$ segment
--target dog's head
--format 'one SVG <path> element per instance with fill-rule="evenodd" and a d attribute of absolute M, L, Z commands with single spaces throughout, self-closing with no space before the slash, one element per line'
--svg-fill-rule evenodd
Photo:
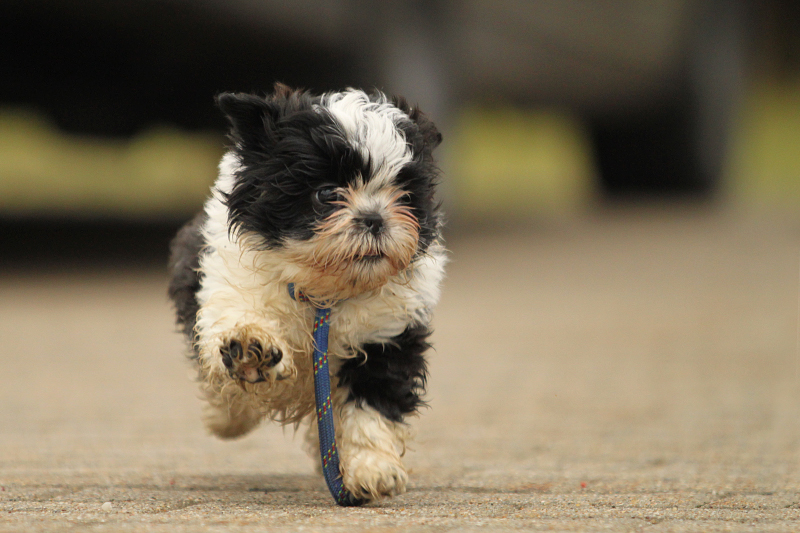
<path fill-rule="evenodd" d="M 431 153 L 442 139 L 435 127 L 418 109 L 410 107 L 402 98 L 388 98 L 381 93 L 369 94 L 354 89 L 315 96 L 277 84 L 273 95 L 263 98 L 255 95 L 223 93 L 217 102 L 232 124 L 230 136 L 239 165 L 231 191 L 226 194 L 230 231 L 249 246 L 277 252 L 294 268 L 293 281 L 307 293 L 324 298 L 345 298 L 383 286 L 389 278 L 405 270 L 413 260 L 424 252 L 438 234 L 440 219 L 434 194 L 437 172 Z"/>

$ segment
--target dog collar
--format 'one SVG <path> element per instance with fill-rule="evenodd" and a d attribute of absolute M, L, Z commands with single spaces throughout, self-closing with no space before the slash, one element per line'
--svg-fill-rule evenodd
<path fill-rule="evenodd" d="M 337 504 L 341 506 L 360 506 L 366 501 L 358 498 L 344 488 L 341 475 L 338 452 L 336 445 L 328 360 L 328 338 L 331 307 L 315 307 L 315 316 L 312 330 L 314 342 L 313 361 L 315 394 L 320 453 L 323 472 L 329 490 Z M 311 302 L 309 298 L 300 291 L 296 291 L 294 283 L 290 283 L 288 287 L 289 293 L 294 300 L 302 302 Z"/>

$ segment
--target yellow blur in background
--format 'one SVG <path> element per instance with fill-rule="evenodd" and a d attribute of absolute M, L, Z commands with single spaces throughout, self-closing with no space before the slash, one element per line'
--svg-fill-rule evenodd
<path fill-rule="evenodd" d="M 446 154 L 451 165 L 455 200 L 461 212 L 477 216 L 495 215 L 514 216 L 573 214 L 586 206 L 593 196 L 595 172 L 593 164 L 590 143 L 579 121 L 568 114 L 555 111 L 522 110 L 510 108 L 491 109 L 471 107 L 462 112 L 452 142 Z"/>
<path fill-rule="evenodd" d="M 41 116 L 19 109 L 0 109 L 0 213 L 25 216 L 50 215 L 108 216 L 124 218 L 187 217 L 199 208 L 208 193 L 227 140 L 215 132 L 193 133 L 170 127 L 152 128 L 126 141 L 62 133 Z M 597 172 L 586 130 L 575 116 L 554 110 L 471 106 L 458 112 L 453 129 L 440 150 L 448 172 L 448 208 L 467 218 L 575 215 L 586 209 L 597 197 Z M 800 206 L 800 80 L 788 81 L 761 80 L 750 84 L 738 114 L 721 187 L 721 197 L 734 205 L 789 208 Z"/>
<path fill-rule="evenodd" d="M 128 140 L 63 134 L 41 116 L 24 111 L 7 109 L 0 111 L 0 213 L 28 216 L 46 215 L 65 216 L 110 216 L 124 218 L 175 216 L 188 215 L 200 206 L 216 174 L 216 166 L 223 151 L 224 137 L 211 133 L 190 133 L 173 128 L 153 128 Z"/>
<path fill-rule="evenodd" d="M 753 84 L 747 93 L 740 111 L 738 124 L 735 129 L 729 157 L 729 164 L 723 185 L 737 203 L 762 207 L 775 206 L 783 208 L 800 208 L 800 79 L 782 82 L 764 80 Z"/>

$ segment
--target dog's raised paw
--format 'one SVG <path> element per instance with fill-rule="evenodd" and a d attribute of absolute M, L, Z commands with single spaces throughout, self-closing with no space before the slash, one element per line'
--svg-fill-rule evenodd
<path fill-rule="evenodd" d="M 252 383 L 266 382 L 269 378 L 282 379 L 286 376 L 286 364 L 281 364 L 284 360 L 284 354 L 283 350 L 265 338 L 260 339 L 243 331 L 223 342 L 220 351 L 223 364 L 233 379 Z"/>

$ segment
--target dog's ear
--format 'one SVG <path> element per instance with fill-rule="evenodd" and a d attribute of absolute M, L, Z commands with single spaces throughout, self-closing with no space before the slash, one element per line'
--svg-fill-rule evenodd
<path fill-rule="evenodd" d="M 256 95 L 240 93 L 228 93 L 220 93 L 216 98 L 217 104 L 229 120 L 231 127 L 229 137 L 235 144 L 262 151 L 275 143 L 275 123 L 280 115 L 281 109 L 275 102 Z"/>
<path fill-rule="evenodd" d="M 417 107 L 412 107 L 403 96 L 394 96 L 391 101 L 395 106 L 406 114 L 417 127 L 422 139 L 424 146 L 421 148 L 429 154 L 442 142 L 442 136 L 432 121 Z"/>
<path fill-rule="evenodd" d="M 442 135 L 438 130 L 434 123 L 421 111 L 417 108 L 415 108 L 410 115 L 411 119 L 416 122 L 422 133 L 426 146 L 428 146 L 431 151 L 440 145 L 443 139 Z"/>

